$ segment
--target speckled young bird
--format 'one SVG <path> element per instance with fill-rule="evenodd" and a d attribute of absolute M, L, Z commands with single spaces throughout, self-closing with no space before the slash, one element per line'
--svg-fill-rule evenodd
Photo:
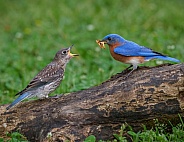
<path fill-rule="evenodd" d="M 179 60 L 162 54 L 151 49 L 143 46 L 141 46 L 136 43 L 135 42 L 124 39 L 124 38 L 117 34 L 108 34 L 110 35 L 106 35 L 102 40 L 97 40 L 97 42 L 100 46 L 101 48 L 105 48 L 104 44 L 108 44 L 110 51 L 111 54 L 114 59 L 127 64 L 132 64 L 127 69 L 133 66 L 133 70 L 124 78 L 127 78 L 136 68 L 137 70 L 138 65 L 145 62 L 145 61 L 149 61 L 153 59 L 157 59 L 166 60 L 174 62 L 180 62 Z"/>
<path fill-rule="evenodd" d="M 6 108 L 7 110 L 11 108 L 19 103 L 25 99 L 34 97 L 43 98 L 48 98 L 48 95 L 56 89 L 60 84 L 63 78 L 64 74 L 65 68 L 70 59 L 75 56 L 79 56 L 76 54 L 72 54 L 70 51 L 73 46 L 73 45 L 68 48 L 61 49 L 61 50 L 57 52 L 52 62 L 49 64 L 36 75 L 27 86 L 27 87 L 15 95 L 20 95 L 15 101 Z"/>

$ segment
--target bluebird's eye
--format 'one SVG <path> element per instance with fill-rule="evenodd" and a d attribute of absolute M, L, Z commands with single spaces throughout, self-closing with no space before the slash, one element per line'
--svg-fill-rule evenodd
<path fill-rule="evenodd" d="M 62 54 L 66 54 L 67 52 L 65 49 L 62 53 Z"/>
<path fill-rule="evenodd" d="M 111 41 L 111 37 L 108 37 L 108 40 Z"/>

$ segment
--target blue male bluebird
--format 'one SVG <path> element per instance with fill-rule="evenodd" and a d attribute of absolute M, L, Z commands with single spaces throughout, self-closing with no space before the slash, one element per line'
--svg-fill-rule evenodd
<path fill-rule="evenodd" d="M 68 48 L 61 49 L 61 50 L 57 52 L 52 62 L 49 64 L 36 75 L 27 86 L 27 87 L 15 95 L 20 95 L 15 101 L 6 108 L 7 110 L 16 105 L 25 99 L 34 97 L 43 98 L 48 98 L 48 95 L 56 89 L 60 84 L 63 78 L 66 65 L 72 57 L 77 56 L 79 55 L 70 53 L 70 51 L 73 45 Z"/>
<path fill-rule="evenodd" d="M 110 51 L 111 54 L 114 59 L 127 64 L 132 64 L 127 69 L 133 66 L 133 70 L 124 78 L 126 78 L 135 70 L 137 69 L 138 65 L 146 61 L 148 61 L 154 59 L 159 59 L 166 60 L 174 62 L 180 62 L 178 59 L 172 58 L 157 52 L 153 51 L 153 50 L 143 46 L 141 46 L 136 43 L 125 39 L 119 35 L 117 34 L 110 34 L 106 36 L 101 40 L 96 40 L 96 41 L 100 46 L 101 48 L 105 48 L 104 44 L 108 44 Z"/>

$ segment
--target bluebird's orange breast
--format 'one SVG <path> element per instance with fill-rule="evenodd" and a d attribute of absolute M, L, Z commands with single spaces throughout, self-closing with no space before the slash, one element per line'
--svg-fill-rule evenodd
<path fill-rule="evenodd" d="M 115 44 L 113 45 L 109 45 L 110 52 L 112 57 L 116 60 L 127 64 L 132 64 L 136 62 L 138 64 L 143 63 L 145 61 L 144 58 L 145 57 L 137 56 L 126 56 L 118 54 L 114 52 L 114 48 L 115 48 L 120 45 Z"/>

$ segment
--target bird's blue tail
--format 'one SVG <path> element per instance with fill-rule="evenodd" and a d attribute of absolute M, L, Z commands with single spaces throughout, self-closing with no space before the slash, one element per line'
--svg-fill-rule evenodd
<path fill-rule="evenodd" d="M 159 59 L 166 60 L 174 62 L 180 62 L 180 60 L 170 57 L 166 56 L 155 56 L 155 58 Z"/>
<path fill-rule="evenodd" d="M 12 103 L 6 108 L 8 110 L 14 106 L 19 103 L 23 100 L 29 97 L 30 95 L 31 94 L 27 92 L 21 95 Z"/>

